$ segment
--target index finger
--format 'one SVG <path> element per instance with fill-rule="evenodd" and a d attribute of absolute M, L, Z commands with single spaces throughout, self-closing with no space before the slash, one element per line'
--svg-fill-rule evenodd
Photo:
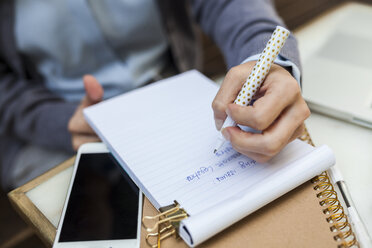
<path fill-rule="evenodd" d="M 228 104 L 234 102 L 234 101 L 246 79 L 252 69 L 254 65 L 254 60 L 241 65 L 231 68 L 227 74 L 223 82 L 212 103 L 212 108 L 213 108 L 216 127 L 219 130 L 222 126 L 223 122 L 227 117 L 226 113 L 226 109 Z"/>

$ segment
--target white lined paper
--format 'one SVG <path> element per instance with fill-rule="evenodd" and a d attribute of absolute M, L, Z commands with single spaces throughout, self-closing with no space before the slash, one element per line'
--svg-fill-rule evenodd
<path fill-rule="evenodd" d="M 156 208 L 172 204 L 174 200 L 178 201 L 181 205 L 191 216 L 199 213 L 239 193 L 246 191 L 255 184 L 283 169 L 291 163 L 300 158 L 311 153 L 314 148 L 298 140 L 291 143 L 277 156 L 267 164 L 252 164 L 243 170 L 239 162 L 252 163 L 252 160 L 242 155 L 235 157 L 221 167 L 217 164 L 236 153 L 227 143 L 221 150 L 226 149 L 230 151 L 219 157 L 212 153 L 218 132 L 215 130 L 211 103 L 218 89 L 216 85 L 197 71 L 190 71 L 92 106 L 84 110 L 87 120 L 113 153 L 136 183 L 150 200 Z M 195 174 L 199 175 L 189 181 L 187 177 Z M 204 168 L 210 168 L 207 172 Z"/>

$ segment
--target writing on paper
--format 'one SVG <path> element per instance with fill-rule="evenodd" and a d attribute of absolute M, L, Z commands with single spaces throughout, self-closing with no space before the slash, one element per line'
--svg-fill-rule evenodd
<path fill-rule="evenodd" d="M 247 168 L 256 164 L 256 161 L 254 160 L 250 160 L 248 161 L 239 161 L 238 163 L 242 169 L 243 169 Z"/>
<path fill-rule="evenodd" d="M 213 172 L 213 167 L 211 166 L 208 167 L 201 167 L 196 171 L 192 174 L 186 177 L 186 180 L 190 182 L 191 181 L 201 179 L 199 178 L 205 174 Z"/>
<path fill-rule="evenodd" d="M 235 150 L 230 146 L 228 147 L 223 148 L 225 149 L 221 149 L 221 150 L 216 152 L 215 154 L 217 157 L 221 157 L 222 155 L 227 154 Z"/>
<path fill-rule="evenodd" d="M 228 163 L 236 158 L 241 156 L 241 154 L 237 152 L 234 153 L 226 158 L 221 160 L 222 161 L 218 161 L 215 165 L 217 167 L 223 167 L 227 165 Z"/>
<path fill-rule="evenodd" d="M 234 150 L 231 146 L 223 148 L 215 154 L 215 157 L 220 159 L 208 166 L 203 166 L 198 169 L 187 176 L 186 179 L 187 182 L 198 181 L 203 177 L 208 175 L 208 177 L 218 183 L 226 180 L 227 179 L 236 175 L 240 172 L 252 166 L 256 165 L 256 161 L 250 159 L 243 156 L 239 153 Z"/>
<path fill-rule="evenodd" d="M 237 171 L 235 170 L 230 170 L 226 172 L 221 176 L 217 176 L 216 179 L 219 183 L 220 182 L 227 179 L 228 178 L 233 176 L 237 174 Z"/>

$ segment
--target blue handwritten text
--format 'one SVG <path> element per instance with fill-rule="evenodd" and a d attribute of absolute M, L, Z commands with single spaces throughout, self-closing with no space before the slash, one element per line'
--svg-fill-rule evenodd
<path fill-rule="evenodd" d="M 224 159 L 216 163 L 215 166 L 219 167 L 223 167 L 229 163 L 227 162 L 229 162 L 234 159 L 240 156 L 241 156 L 241 154 L 237 152 Z"/>
<path fill-rule="evenodd" d="M 236 175 L 236 170 L 230 170 L 228 171 L 221 176 L 216 177 L 216 180 L 219 182 L 226 180 L 226 179 L 235 175 Z"/>
<path fill-rule="evenodd" d="M 239 161 L 238 163 L 242 169 L 244 169 L 248 167 L 252 166 L 256 164 L 256 161 L 255 160 L 252 160 L 248 161 Z"/>
<path fill-rule="evenodd" d="M 215 153 L 216 156 L 219 157 L 225 154 L 229 153 L 234 150 L 232 147 L 227 147 L 225 148 L 220 150 Z"/>
<path fill-rule="evenodd" d="M 186 177 L 186 180 L 189 182 L 195 180 L 199 180 L 201 176 L 207 173 L 213 172 L 213 168 L 210 166 L 208 167 L 201 167 L 196 171 L 192 174 Z"/>

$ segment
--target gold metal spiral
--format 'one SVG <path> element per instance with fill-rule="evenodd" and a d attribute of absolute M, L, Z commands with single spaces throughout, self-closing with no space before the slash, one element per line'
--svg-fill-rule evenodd
<path fill-rule="evenodd" d="M 332 190 L 334 189 L 332 184 L 327 182 L 321 182 L 319 183 L 315 186 L 314 187 L 315 190 Z"/>
<path fill-rule="evenodd" d="M 352 229 L 344 210 L 337 196 L 337 192 L 335 191 L 333 186 L 326 172 L 324 172 L 311 180 L 315 184 L 314 189 L 319 192 L 315 195 L 320 199 L 319 204 L 324 207 L 323 213 L 327 215 L 326 220 L 328 223 L 332 224 L 330 227 L 330 231 L 335 232 L 334 240 L 341 243 L 337 246 L 340 248 L 359 247 Z"/>
<path fill-rule="evenodd" d="M 351 226 L 348 220 L 348 218 L 337 196 L 337 193 L 334 189 L 334 187 L 329 178 L 327 172 L 324 172 L 310 180 L 315 184 L 313 188 L 317 191 L 316 195 L 319 199 L 319 204 L 324 207 L 323 213 L 327 215 L 326 219 L 328 223 L 332 224 L 330 227 L 330 231 L 335 233 L 334 238 L 335 241 L 340 242 L 338 248 L 360 247 L 354 234 Z M 315 146 L 311 139 L 311 138 L 305 126 L 304 132 L 299 138 L 302 140 L 313 146 Z"/>

